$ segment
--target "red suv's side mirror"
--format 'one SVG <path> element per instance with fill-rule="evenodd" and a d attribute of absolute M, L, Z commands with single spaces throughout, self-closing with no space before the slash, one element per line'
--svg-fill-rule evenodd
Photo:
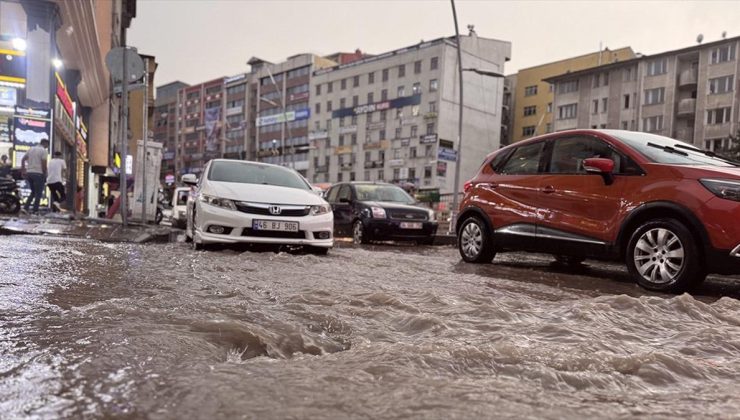
<path fill-rule="evenodd" d="M 606 185 L 611 185 L 613 182 L 613 173 L 615 164 L 613 160 L 605 158 L 588 158 L 583 161 L 583 167 L 586 172 L 593 174 L 598 174 L 602 176 Z"/>

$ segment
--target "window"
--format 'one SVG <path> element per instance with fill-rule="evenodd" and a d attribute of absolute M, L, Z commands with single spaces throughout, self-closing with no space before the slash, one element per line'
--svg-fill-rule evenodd
<path fill-rule="evenodd" d="M 426 145 L 425 148 L 425 157 L 432 157 L 433 155 L 433 145 Z"/>
<path fill-rule="evenodd" d="M 438 80 L 436 79 L 432 79 L 431 81 L 430 79 L 429 91 L 432 92 L 437 91 L 438 89 Z"/>
<path fill-rule="evenodd" d="M 558 84 L 558 93 L 562 94 L 565 93 L 575 92 L 578 91 L 579 87 L 579 81 L 577 80 L 570 80 L 572 81 L 563 82 Z"/>
<path fill-rule="evenodd" d="M 536 115 L 536 106 L 525 106 L 523 110 L 524 116 L 529 116 Z"/>
<path fill-rule="evenodd" d="M 663 115 L 659 116 L 655 116 L 646 118 L 643 119 L 643 131 L 648 132 L 657 132 L 663 130 Z"/>
<path fill-rule="evenodd" d="M 400 78 L 405 76 L 405 74 L 406 66 L 402 64 L 398 66 L 398 77 Z"/>
<path fill-rule="evenodd" d="M 355 133 L 351 134 L 351 145 L 356 145 L 357 143 L 357 134 L 353 134 Z"/>
<path fill-rule="evenodd" d="M 601 111 L 602 113 L 606 113 L 608 108 L 608 98 L 602 98 L 602 107 Z"/>
<path fill-rule="evenodd" d="M 623 96 L 623 105 L 624 109 L 629 109 L 630 107 L 630 94 L 626 94 L 624 95 Z"/>
<path fill-rule="evenodd" d="M 612 149 L 604 142 L 591 137 L 576 137 L 572 138 L 557 139 L 553 143 L 553 147 L 552 154 L 549 166 L 549 173 L 570 174 L 585 174 L 587 173 L 583 167 L 583 161 L 588 158 L 607 158 L 613 160 L 615 164 L 615 172 L 621 167 L 622 157 Z"/>
<path fill-rule="evenodd" d="M 623 81 L 625 82 L 632 81 L 633 79 L 633 70 L 632 68 L 628 68 L 623 70 Z"/>
<path fill-rule="evenodd" d="M 707 110 L 707 124 L 711 125 L 729 123 L 731 116 L 731 107 L 724 107 L 722 108 L 718 108 Z"/>
<path fill-rule="evenodd" d="M 397 97 L 403 97 L 405 93 L 405 89 L 404 86 L 398 86 L 397 91 Z"/>
<path fill-rule="evenodd" d="M 644 98 L 645 105 L 659 104 L 664 103 L 665 88 L 661 87 L 662 88 L 649 89 L 645 90 L 645 100 Z"/>
<path fill-rule="evenodd" d="M 374 84 L 375 80 L 375 74 L 374 72 L 370 72 L 369 74 L 368 72 L 368 84 Z"/>
<path fill-rule="evenodd" d="M 373 92 L 369 92 L 367 95 L 367 103 L 369 104 L 373 103 L 374 98 L 374 94 Z"/>
<path fill-rule="evenodd" d="M 629 126 L 629 125 L 628 121 L 622 121 L 621 124 L 621 129 L 624 130 L 628 130 Z"/>
<path fill-rule="evenodd" d="M 417 134 L 418 128 L 416 125 L 412 125 L 410 131 L 411 129 L 411 137 L 416 137 L 418 133 Z"/>
<path fill-rule="evenodd" d="M 558 107 L 558 119 L 563 120 L 568 119 L 572 119 L 577 117 L 577 104 L 571 104 Z"/>
<path fill-rule="evenodd" d="M 340 98 L 339 108 L 341 109 L 345 108 L 346 104 L 346 99 L 344 98 Z"/>
<path fill-rule="evenodd" d="M 430 102 L 429 103 L 429 112 L 431 113 L 433 113 L 437 112 L 436 102 L 434 101 Z"/>
<path fill-rule="evenodd" d="M 357 125 L 357 115 L 353 115 L 351 118 L 351 124 L 353 125 Z"/>
<path fill-rule="evenodd" d="M 337 175 L 337 182 L 342 182 L 343 180 L 343 173 L 339 172 Z M 349 192 L 350 192 L 348 187 L 343 186 L 342 191 L 342 192 L 346 192 L 344 188 L 346 188 L 347 195 L 347 199 L 349 199 Z M 340 198 L 342 198 L 341 196 Z"/>
<path fill-rule="evenodd" d="M 550 133 L 553 132 L 552 129 L 552 123 L 546 123 L 546 133 Z"/>
<path fill-rule="evenodd" d="M 409 150 L 409 158 L 416 158 L 417 156 L 417 151 L 416 147 L 410 147 Z"/>
<path fill-rule="evenodd" d="M 360 76 L 358 75 L 353 77 L 353 87 L 358 87 L 359 85 L 360 80 Z"/>
<path fill-rule="evenodd" d="M 327 85 L 327 93 L 332 93 L 333 91 L 333 82 L 328 82 Z"/>
<path fill-rule="evenodd" d="M 551 102 L 547 104 L 547 113 L 552 113 L 552 104 Z"/>
<path fill-rule="evenodd" d="M 308 75 L 310 71 L 310 66 L 305 66 L 300 68 L 292 70 L 291 70 L 287 73 L 287 77 L 288 79 L 296 77 Z"/>
<path fill-rule="evenodd" d="M 599 105 L 599 101 L 598 99 L 594 99 L 593 101 L 592 99 L 592 114 L 597 114 L 598 112 Z"/>
<path fill-rule="evenodd" d="M 326 108 L 327 112 L 331 112 L 332 110 L 332 102 L 330 99 L 326 104 Z"/>
<path fill-rule="evenodd" d="M 420 84 L 421 83 L 417 82 L 412 85 L 412 94 L 417 94 L 421 93 L 421 89 Z"/>
<path fill-rule="evenodd" d="M 708 94 L 720 94 L 730 92 L 734 90 L 734 76 L 730 75 L 731 76 L 727 76 L 709 79 L 708 86 Z"/>
<path fill-rule="evenodd" d="M 537 126 L 526 126 L 522 128 L 522 136 L 527 137 L 534 135 L 536 127 Z"/>
<path fill-rule="evenodd" d="M 711 50 L 710 55 L 710 64 L 715 64 L 723 62 L 731 61 L 735 60 L 735 44 L 728 44 Z"/>
<path fill-rule="evenodd" d="M 395 139 L 400 139 L 402 134 L 402 129 L 401 127 L 397 127 L 395 130 Z"/>
<path fill-rule="evenodd" d="M 601 78 L 601 74 L 597 74 L 593 75 L 593 86 L 594 88 L 598 88 L 600 85 Z"/>
<path fill-rule="evenodd" d="M 540 164 L 541 157 L 545 142 L 542 141 L 519 147 L 514 150 L 505 164 L 501 168 L 500 173 L 505 174 L 534 174 L 538 173 Z"/>
<path fill-rule="evenodd" d="M 388 93 L 387 89 L 383 89 L 381 92 L 381 101 L 386 101 L 388 98 Z"/>
<path fill-rule="evenodd" d="M 438 67 L 438 57 L 432 57 L 430 63 L 430 70 L 436 70 Z"/>
<path fill-rule="evenodd" d="M 426 134 L 429 135 L 434 134 L 435 132 L 435 123 L 428 123 L 426 126 Z"/>
<path fill-rule="evenodd" d="M 352 99 L 352 106 L 354 107 L 358 105 L 359 101 L 359 97 L 356 95 L 354 95 Z"/>
<path fill-rule="evenodd" d="M 393 171 L 393 179 L 396 180 L 400 179 L 400 168 L 394 168 Z"/>
<path fill-rule="evenodd" d="M 377 178 L 379 181 L 383 181 L 384 179 L 384 172 L 383 170 L 379 170 L 377 174 Z"/>
<path fill-rule="evenodd" d="M 230 87 L 226 88 L 227 95 L 233 95 L 242 92 L 246 91 L 246 84 L 242 84 Z"/>
<path fill-rule="evenodd" d="M 370 162 L 372 160 L 371 157 L 371 151 L 365 151 L 365 155 L 364 160 L 366 162 Z"/>
<path fill-rule="evenodd" d="M 332 120 L 331 119 L 327 119 L 326 122 L 326 130 L 329 131 L 331 130 L 332 122 Z"/>
<path fill-rule="evenodd" d="M 388 81 L 389 75 L 389 69 L 383 69 L 382 72 L 382 81 L 384 82 Z"/>
<path fill-rule="evenodd" d="M 340 88 L 341 90 L 345 90 L 347 86 L 346 79 L 341 79 L 340 84 Z"/>
<path fill-rule="evenodd" d="M 537 95 L 537 85 L 532 85 L 534 86 L 529 86 L 525 87 L 525 96 L 532 96 Z"/>
<path fill-rule="evenodd" d="M 659 75 L 667 73 L 667 58 L 660 58 L 651 61 L 647 63 L 647 75 L 652 76 Z"/>
<path fill-rule="evenodd" d="M 403 117 L 403 108 L 396 108 L 396 114 L 395 118 L 398 119 L 404 118 Z"/>
<path fill-rule="evenodd" d="M 386 121 L 387 119 L 387 112 L 386 110 L 382 110 L 381 112 L 380 110 L 380 121 Z"/>
<path fill-rule="evenodd" d="M 321 86 L 322 86 L 321 84 L 317 84 L 316 87 L 315 92 L 316 90 L 316 95 L 320 95 L 321 93 Z"/>
<path fill-rule="evenodd" d="M 422 62 L 421 60 L 414 62 L 414 73 L 417 74 L 421 73 L 422 69 Z"/>
<path fill-rule="evenodd" d="M 317 102 L 316 104 L 315 102 L 315 114 L 319 114 L 321 111 L 321 104 Z"/>

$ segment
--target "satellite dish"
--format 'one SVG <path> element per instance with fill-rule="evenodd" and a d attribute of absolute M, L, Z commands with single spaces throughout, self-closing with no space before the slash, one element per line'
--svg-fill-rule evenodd
<path fill-rule="evenodd" d="M 696 39 L 697 43 L 701 44 L 703 40 L 704 39 L 703 34 L 699 34 Z"/>
<path fill-rule="evenodd" d="M 726 39 L 727 33 L 727 31 L 723 31 L 722 34 L 722 39 Z"/>
<path fill-rule="evenodd" d="M 123 78 L 123 62 L 124 52 L 126 55 L 126 64 L 129 82 L 135 81 L 142 78 L 146 71 L 143 61 L 134 48 L 115 47 L 109 51 L 105 59 L 106 65 L 115 83 L 116 82 L 121 82 Z"/>

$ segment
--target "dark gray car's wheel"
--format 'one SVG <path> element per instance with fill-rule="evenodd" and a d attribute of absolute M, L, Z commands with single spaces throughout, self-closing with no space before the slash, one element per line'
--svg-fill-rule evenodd
<path fill-rule="evenodd" d="M 361 220 L 357 219 L 353 224 L 353 243 L 358 244 L 367 244 L 369 241 L 367 237 L 364 225 Z"/>
<path fill-rule="evenodd" d="M 492 261 L 495 256 L 495 250 L 493 244 L 493 239 L 486 224 L 479 218 L 475 216 L 470 216 L 460 226 L 458 233 L 458 246 L 460 254 L 464 261 L 476 263 L 488 263 Z"/>
<path fill-rule="evenodd" d="M 705 275 L 701 266 L 699 251 L 695 239 L 688 229 L 680 222 L 674 219 L 658 219 L 642 224 L 632 235 L 626 251 L 626 264 L 631 277 L 644 288 L 657 291 L 678 293 L 683 292 L 702 281 Z"/>

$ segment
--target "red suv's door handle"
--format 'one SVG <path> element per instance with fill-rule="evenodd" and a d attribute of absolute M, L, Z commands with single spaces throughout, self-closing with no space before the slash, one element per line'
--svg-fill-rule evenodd
<path fill-rule="evenodd" d="M 547 185 L 549 186 L 545 186 L 541 191 L 546 194 L 550 194 L 555 192 L 556 191 L 554 187 Z"/>

